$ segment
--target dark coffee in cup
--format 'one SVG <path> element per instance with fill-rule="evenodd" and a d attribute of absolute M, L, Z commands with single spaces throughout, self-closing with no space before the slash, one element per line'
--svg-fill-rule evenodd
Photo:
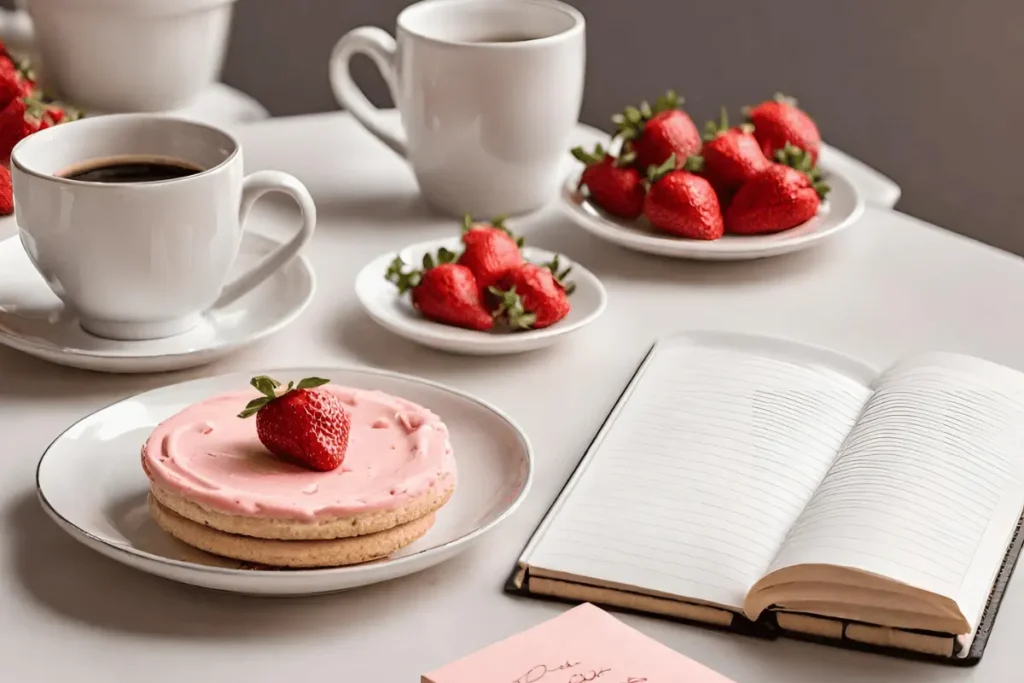
<path fill-rule="evenodd" d="M 198 173 L 202 170 L 187 162 L 171 159 L 121 158 L 107 158 L 83 163 L 62 171 L 56 175 L 71 180 L 100 183 L 143 183 L 170 180 L 187 177 Z"/>

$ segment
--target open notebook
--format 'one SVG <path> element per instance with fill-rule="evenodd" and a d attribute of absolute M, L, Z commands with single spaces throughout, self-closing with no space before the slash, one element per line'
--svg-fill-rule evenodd
<path fill-rule="evenodd" d="M 876 377 L 870 369 L 837 355 L 788 342 L 735 335 L 693 334 L 660 341 L 653 347 L 524 551 L 508 585 L 510 591 L 630 609 L 768 637 L 783 634 L 855 648 L 935 658 L 955 664 L 974 664 L 980 657 L 1022 542 L 1018 534 L 1024 502 L 1024 374 L 975 358 L 938 352 L 907 358 Z"/>

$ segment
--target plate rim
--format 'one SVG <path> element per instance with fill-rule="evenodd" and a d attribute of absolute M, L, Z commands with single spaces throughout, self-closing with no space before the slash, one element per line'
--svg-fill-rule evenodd
<path fill-rule="evenodd" d="M 865 210 L 865 200 L 856 186 L 842 173 L 833 169 L 824 168 L 833 185 L 842 185 L 852 200 L 852 205 L 847 215 L 828 228 L 781 240 L 771 244 L 729 247 L 723 249 L 721 241 L 688 240 L 665 235 L 627 232 L 617 224 L 617 220 L 599 215 L 595 217 L 588 214 L 582 203 L 574 199 L 575 191 L 581 172 L 578 168 L 573 168 L 567 175 L 561 185 L 556 201 L 563 213 L 569 216 L 580 228 L 601 239 L 624 248 L 639 252 L 675 258 L 699 260 L 745 260 L 775 256 L 809 247 L 818 242 L 833 236 L 855 224 Z M 787 231 L 783 231 L 775 235 L 784 235 Z"/>
<path fill-rule="evenodd" d="M 246 370 L 210 376 L 165 385 L 124 397 L 96 409 L 75 421 L 64 429 L 46 446 L 37 463 L 35 473 L 35 485 L 36 493 L 42 507 L 69 535 L 87 546 L 86 540 L 99 544 L 117 553 L 176 569 L 236 578 L 246 577 L 261 578 L 278 577 L 277 581 L 290 578 L 326 577 L 336 575 L 364 575 L 380 568 L 380 564 L 370 562 L 347 566 L 291 570 L 285 573 L 277 569 L 239 569 L 206 565 L 163 557 L 146 551 L 114 544 L 77 525 L 58 511 L 46 497 L 40 478 L 43 464 L 51 450 L 75 427 L 98 414 L 121 403 L 171 388 L 238 375 L 246 375 Z M 300 369 L 338 370 L 407 381 L 452 394 L 476 404 L 496 415 L 513 429 L 523 447 L 527 468 L 522 489 L 503 511 L 490 521 L 454 539 L 389 561 L 404 564 L 457 549 L 492 530 L 505 521 L 517 511 L 531 491 L 536 469 L 533 447 L 526 432 L 510 415 L 491 403 L 475 395 L 433 380 L 388 370 L 367 367 L 322 365 L 272 368 L 260 371 L 264 374 L 288 372 Z"/>
<path fill-rule="evenodd" d="M 357 298 L 364 311 L 376 322 L 394 333 L 414 341 L 431 340 L 439 343 L 476 344 L 484 345 L 491 349 L 506 347 L 514 347 L 574 332 L 593 322 L 603 314 L 608 304 L 607 290 L 596 274 L 571 256 L 527 244 L 526 249 L 566 258 L 576 273 L 584 273 L 592 282 L 598 295 L 598 303 L 594 310 L 577 320 L 562 326 L 556 324 L 542 329 L 521 331 L 514 334 L 493 335 L 434 322 L 437 328 L 426 326 L 424 330 L 410 329 L 406 326 L 418 324 L 396 319 L 378 313 L 365 296 L 365 288 L 359 284 L 368 277 L 371 269 L 386 263 L 388 259 L 405 251 L 417 251 L 449 245 L 458 241 L 459 237 L 446 237 L 420 242 L 379 254 L 368 261 L 356 274 L 353 284 Z"/>
<path fill-rule="evenodd" d="M 76 349 L 56 345 L 50 346 L 25 336 L 14 334 L 0 324 L 0 345 L 53 363 L 52 358 L 79 359 L 82 363 L 105 362 L 116 364 L 159 364 L 198 357 L 208 354 L 226 353 L 232 350 L 253 344 L 281 330 L 291 324 L 306 310 L 316 294 L 318 284 L 315 270 L 306 255 L 299 253 L 289 263 L 297 263 L 305 273 L 309 284 L 308 291 L 294 309 L 277 321 L 244 340 L 216 344 L 181 352 L 146 355 L 133 355 Z M 279 241 L 268 235 L 251 231 L 247 236 L 253 236 L 279 246 Z M 0 242 L 0 249 L 7 242 L 20 239 L 20 235 L 16 234 Z"/>

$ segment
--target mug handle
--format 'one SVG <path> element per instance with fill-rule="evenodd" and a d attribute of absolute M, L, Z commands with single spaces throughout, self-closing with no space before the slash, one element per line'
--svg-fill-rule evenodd
<path fill-rule="evenodd" d="M 219 308 L 229 305 L 261 283 L 293 258 L 312 237 L 316 223 L 316 206 L 307 188 L 295 176 L 279 171 L 259 171 L 246 176 L 243 181 L 239 215 L 239 223 L 244 231 L 247 217 L 254 203 L 263 195 L 269 192 L 281 192 L 290 196 L 300 208 L 302 219 L 302 224 L 298 233 L 287 243 L 265 257 L 257 264 L 224 287 L 213 308 Z"/>
<path fill-rule="evenodd" d="M 384 30 L 374 27 L 359 27 L 345 34 L 336 44 L 332 52 L 329 67 L 331 85 L 338 102 L 349 111 L 358 122 L 400 156 L 407 157 L 406 141 L 388 130 L 382 121 L 380 109 L 371 104 L 363 92 L 351 77 L 350 60 L 356 54 L 365 54 L 373 60 L 383 77 L 396 104 L 396 69 L 395 65 L 396 47 L 395 39 Z"/>

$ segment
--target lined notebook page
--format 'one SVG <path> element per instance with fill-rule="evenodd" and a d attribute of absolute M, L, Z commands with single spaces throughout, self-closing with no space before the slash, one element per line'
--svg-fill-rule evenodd
<path fill-rule="evenodd" d="M 802 563 L 827 563 L 864 569 L 955 600 L 972 626 L 976 626 L 1024 505 L 1024 375 L 981 360 L 949 354 L 929 354 L 900 363 L 886 372 L 817 493 L 792 529 L 771 570 Z"/>
<path fill-rule="evenodd" d="M 541 538 L 524 560 L 536 568 L 739 608 L 749 587 L 763 574 L 786 534 L 821 481 L 871 392 L 857 381 L 831 371 L 739 351 L 659 343 L 625 395 L 570 494 L 547 522 Z"/>

